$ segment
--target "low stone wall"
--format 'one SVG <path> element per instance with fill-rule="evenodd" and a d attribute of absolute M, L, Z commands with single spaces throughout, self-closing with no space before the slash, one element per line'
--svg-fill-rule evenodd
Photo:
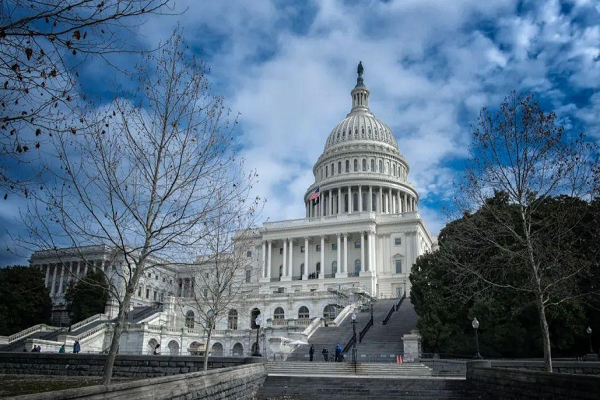
<path fill-rule="evenodd" d="M 573 374 L 581 374 L 600 375 L 600 362 L 571 361 L 553 360 L 553 372 Z M 544 371 L 544 365 L 543 361 L 523 360 L 491 360 L 491 367 L 535 371 Z"/>
<path fill-rule="evenodd" d="M 467 363 L 467 380 L 473 384 L 476 389 L 486 393 L 495 400 L 511 400 L 516 399 L 525 400 L 529 399 L 560 400 L 568 399 L 573 400 L 588 400 L 597 399 L 600 392 L 600 376 L 588 375 L 581 375 L 562 373 L 553 373 L 493 367 L 491 361 L 473 361 Z"/>
<path fill-rule="evenodd" d="M 2 352 L 0 356 L 0 374 L 65 375 L 92 376 L 102 376 L 106 355 L 91 354 L 25 353 L 18 353 Z M 156 377 L 194 372 L 203 370 L 203 357 L 187 356 L 117 355 L 114 366 L 113 376 L 120 377 Z M 262 358 L 220 357 L 209 357 L 209 369 L 232 367 L 252 363 L 261 362 Z"/>
<path fill-rule="evenodd" d="M 106 399 L 151 399 L 164 400 L 168 399 L 177 400 L 203 399 L 212 400 L 249 400 L 254 399 L 257 392 L 263 384 L 267 375 L 265 367 L 263 363 L 248 365 L 163 377 L 137 380 L 129 382 L 107 385 L 102 385 L 44 393 L 14 397 L 20 400 L 52 400 L 83 399 L 87 400 Z"/>
<path fill-rule="evenodd" d="M 419 361 L 432 369 L 434 375 L 464 376 L 466 375 L 466 368 L 467 360 L 437 359 L 420 359 Z"/>

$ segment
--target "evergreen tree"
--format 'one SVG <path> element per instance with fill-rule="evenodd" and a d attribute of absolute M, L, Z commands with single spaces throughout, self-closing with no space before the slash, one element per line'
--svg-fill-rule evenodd
<path fill-rule="evenodd" d="M 43 273 L 38 269 L 27 266 L 11 266 L 0 269 L 0 335 L 10 335 L 34 325 L 41 323 L 49 323 L 52 309 L 52 302 L 49 296 L 49 292 L 45 285 Z"/>
<path fill-rule="evenodd" d="M 108 285 L 103 273 L 99 271 L 89 271 L 85 278 L 76 281 L 71 281 L 68 286 L 67 290 L 65 294 L 65 300 L 72 324 L 78 322 L 96 314 L 104 312 L 105 306 L 108 299 Z"/>

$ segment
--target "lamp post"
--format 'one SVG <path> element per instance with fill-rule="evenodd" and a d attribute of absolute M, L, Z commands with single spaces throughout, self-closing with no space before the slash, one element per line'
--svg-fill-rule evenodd
<path fill-rule="evenodd" d="M 592 337 L 591 339 L 592 330 L 590 326 L 588 326 L 586 330 L 587 335 L 588 334 L 590 349 L 590 354 L 592 354 L 594 353 L 592 343 Z"/>
<path fill-rule="evenodd" d="M 256 346 L 252 356 L 261 357 L 263 357 L 262 356 L 259 350 L 260 346 L 259 345 L 259 337 L 260 327 L 262 320 L 260 313 L 257 317 L 256 316 L 255 322 L 257 329 Z"/>
<path fill-rule="evenodd" d="M 473 327 L 475 331 L 476 345 L 476 354 L 474 358 L 477 359 L 482 359 L 482 356 L 480 355 L 478 339 L 478 329 L 480 324 L 476 317 L 474 317 L 474 319 L 472 321 L 472 327 Z"/>
<path fill-rule="evenodd" d="M 352 357 L 352 361 L 354 365 L 356 371 L 356 361 L 357 363 L 356 354 L 356 322 L 357 324 L 356 317 L 356 313 L 353 312 L 352 317 L 353 337 Z"/>

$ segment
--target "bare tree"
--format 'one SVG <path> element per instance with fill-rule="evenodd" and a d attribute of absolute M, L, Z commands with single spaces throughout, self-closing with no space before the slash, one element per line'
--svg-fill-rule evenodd
<path fill-rule="evenodd" d="M 55 135 L 52 140 L 57 157 L 47 163 L 46 173 L 52 176 L 52 183 L 34 192 L 35 202 L 24 218 L 30 229 L 32 242 L 39 247 L 55 249 L 67 243 L 77 248 L 87 245 L 105 244 L 119 254 L 124 263 L 120 277 L 125 291 L 117 298 L 119 309 L 104 371 L 104 383 L 110 382 L 126 313 L 129 309 L 131 299 L 144 271 L 165 264 L 160 259 L 169 259 L 170 265 L 189 264 L 200 251 L 206 236 L 213 234 L 219 223 L 221 209 L 248 197 L 249 191 L 257 176 L 253 173 L 245 174 L 233 148 L 233 127 L 222 99 L 211 96 L 203 65 L 187 55 L 179 37 L 176 33 L 171 41 L 158 52 L 147 55 L 144 66 L 139 67 L 138 106 L 118 98 L 97 116 L 88 116 L 104 123 L 92 125 L 84 135 L 69 136 Z"/>
<path fill-rule="evenodd" d="M 204 370 L 207 370 L 212 333 L 217 321 L 227 318 L 229 310 L 241 301 L 241 290 L 248 277 L 248 273 L 252 276 L 253 270 L 248 253 L 253 250 L 252 230 L 260 203 L 254 202 L 248 206 L 243 198 L 238 201 L 230 203 L 216 211 L 215 216 L 208 223 L 208 232 L 202 240 L 205 252 L 199 260 L 201 268 L 197 269 L 192 278 L 194 285 L 189 299 L 185 299 L 183 304 L 190 303 L 196 312 L 194 316 L 195 320 L 203 329 L 206 335 L 204 358 Z"/>
<path fill-rule="evenodd" d="M 440 244 L 441 255 L 453 266 L 452 272 L 460 276 L 459 285 L 469 286 L 468 292 L 492 293 L 496 291 L 515 291 L 524 294 L 536 307 L 542 334 L 545 369 L 552 372 L 551 341 L 547 317 L 548 308 L 570 300 L 599 294 L 596 286 L 584 291 L 581 284 L 598 265 L 596 257 L 577 253 L 571 241 L 576 239 L 574 233 L 581 221 L 568 212 L 569 202 L 555 202 L 555 208 L 549 213 L 546 198 L 562 195 L 574 196 L 589 200 L 596 194 L 598 174 L 597 147 L 582 136 L 575 138 L 565 137 L 563 127 L 557 125 L 555 113 L 545 113 L 531 96 L 521 97 L 512 92 L 495 114 L 483 108 L 470 147 L 470 158 L 465 173 L 465 179 L 457 198 L 458 209 L 465 215 L 460 232 L 453 232 L 453 247 Z M 495 193 L 506 199 L 510 207 L 499 207 L 492 197 Z M 480 209 L 478 213 L 470 214 L 475 209 Z"/>
<path fill-rule="evenodd" d="M 0 166 L 0 188 L 7 191 L 11 189 L 20 190 L 22 181 L 16 174 L 9 174 L 8 161 L 12 160 L 16 162 L 25 160 L 24 155 L 34 148 L 39 148 L 43 138 L 53 133 L 75 133 L 80 125 L 78 108 L 82 103 L 77 79 L 79 66 L 91 56 L 106 57 L 109 53 L 131 51 L 120 39 L 122 35 L 141 22 L 140 16 L 161 12 L 169 0 L 8 0 L 0 2 L 0 82 L 2 94 L 0 104 L 0 155 L 4 160 Z"/>

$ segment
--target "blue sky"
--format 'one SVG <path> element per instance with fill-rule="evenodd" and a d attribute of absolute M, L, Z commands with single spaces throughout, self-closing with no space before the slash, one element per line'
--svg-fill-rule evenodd
<path fill-rule="evenodd" d="M 225 96 L 227 105 L 241 117 L 237 133 L 241 152 L 250 167 L 257 169 L 261 179 L 255 190 L 268 200 L 262 217 L 274 220 L 304 217 L 302 194 L 313 181 L 312 166 L 322 151 L 329 132 L 350 111 L 350 91 L 355 83 L 356 65 L 361 59 L 365 68 L 365 82 L 371 91 L 371 108 L 375 115 L 391 127 L 411 168 L 409 177 L 421 193 L 420 211 L 433 234 L 447 222 L 442 208 L 452 196 L 455 181 L 460 178 L 473 125 L 482 106 L 496 107 L 511 90 L 535 93 L 545 109 L 557 111 L 561 123 L 572 133 L 584 132 L 596 141 L 600 136 L 600 3 L 596 0 L 552 1 L 475 0 L 305 1 L 280 0 L 218 1 L 176 0 L 173 15 L 151 16 L 125 38 L 131 43 L 148 49 L 167 39 L 178 25 L 190 49 L 209 64 L 213 94 Z M 84 91 L 108 100 L 129 84 L 127 78 L 98 59 L 87 64 L 80 74 Z M 0 240 L 12 248 L 7 232 L 18 233 L 21 228 L 16 216 L 26 202 L 15 198 L 0 209 Z M 16 256 L 2 249 L 0 265 L 23 261 L 24 254 Z M 133 69 L 134 57 L 117 56 L 114 61 L 125 69 Z"/>

